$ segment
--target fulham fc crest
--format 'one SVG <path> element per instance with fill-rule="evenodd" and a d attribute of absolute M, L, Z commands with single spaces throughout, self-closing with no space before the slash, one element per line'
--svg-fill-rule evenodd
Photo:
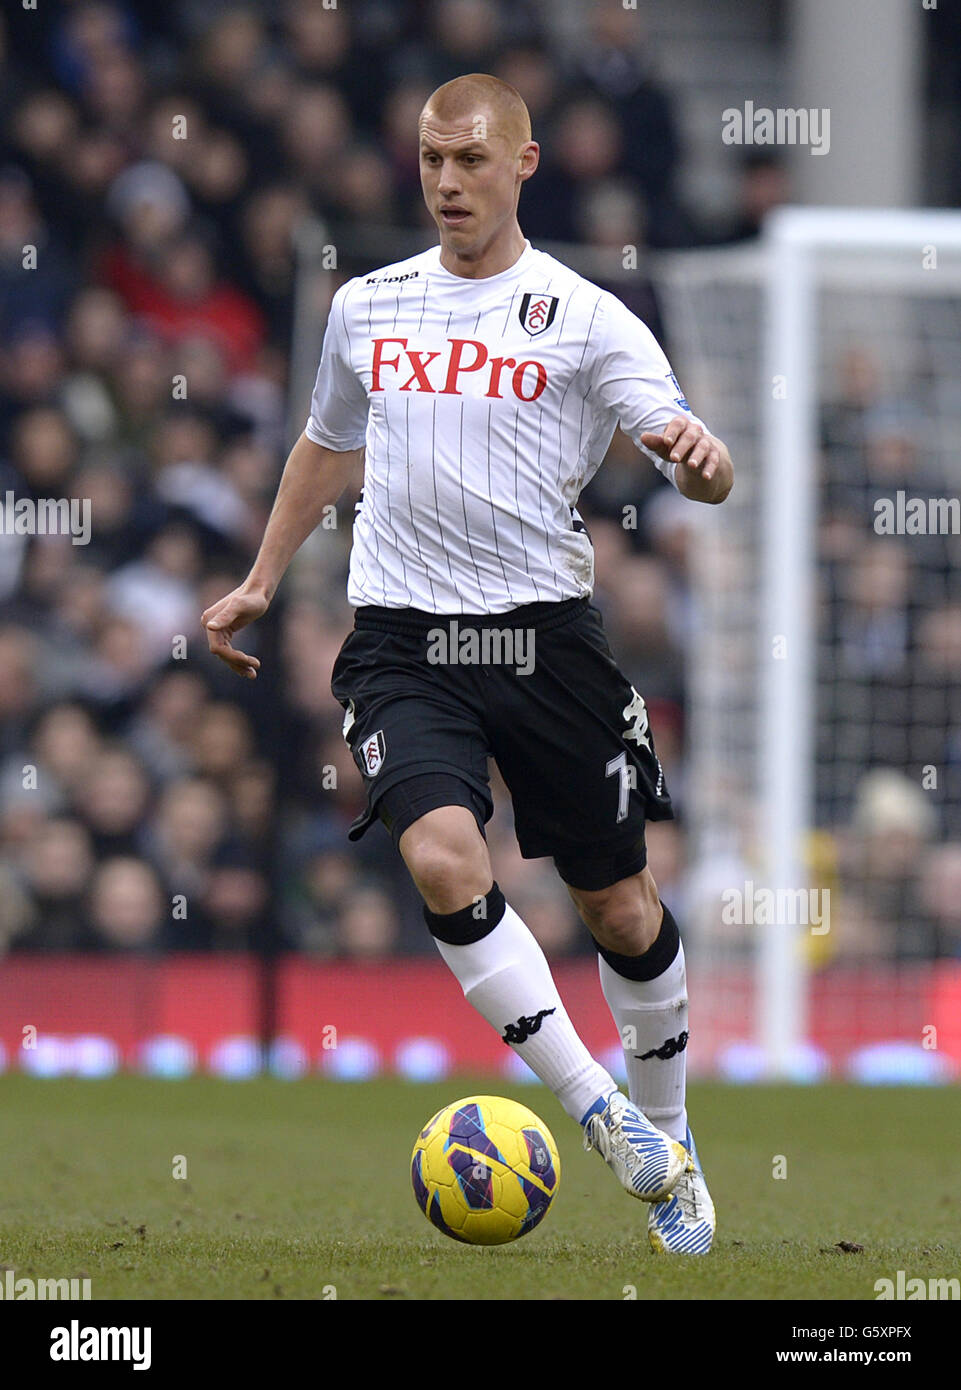
<path fill-rule="evenodd" d="M 360 745 L 360 755 L 365 775 L 372 777 L 378 773 L 382 765 L 385 754 L 385 740 L 383 731 L 379 730 Z"/>
<path fill-rule="evenodd" d="M 531 336 L 536 336 L 549 328 L 554 319 L 558 303 L 558 297 L 545 294 L 536 294 L 528 293 L 523 295 L 519 310 L 519 319 L 524 330 Z"/>

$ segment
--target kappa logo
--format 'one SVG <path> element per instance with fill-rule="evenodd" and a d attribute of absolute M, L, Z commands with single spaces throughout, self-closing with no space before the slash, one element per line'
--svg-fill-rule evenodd
<path fill-rule="evenodd" d="M 369 285 L 382 283 L 386 284 L 401 283 L 411 280 L 419 276 L 419 271 L 415 270 L 391 276 L 370 276 L 365 279 L 365 284 Z"/>
<path fill-rule="evenodd" d="M 376 776 L 382 766 L 385 755 L 385 739 L 383 730 L 379 730 L 360 745 L 360 754 L 365 774 L 371 777 Z"/>
<path fill-rule="evenodd" d="M 347 707 L 342 727 L 342 735 L 347 742 L 349 733 L 356 719 L 354 699 L 350 698 Z"/>
<path fill-rule="evenodd" d="M 676 1039 L 670 1038 L 662 1045 L 643 1054 L 635 1054 L 635 1060 L 648 1060 L 656 1057 L 662 1060 L 669 1060 L 678 1054 L 684 1051 L 688 1043 L 689 1035 L 688 1031 L 682 1031 Z"/>
<path fill-rule="evenodd" d="M 555 1008 L 540 1010 L 535 1016 L 521 1016 L 517 1021 L 507 1025 L 502 1040 L 509 1045 L 517 1045 L 526 1041 L 529 1037 L 538 1032 L 544 1019 L 556 1012 Z"/>
<path fill-rule="evenodd" d="M 654 795 L 661 796 L 664 786 L 664 775 L 662 766 L 652 746 L 649 724 L 649 717 L 643 697 L 631 686 L 633 700 L 622 710 L 622 717 L 633 726 L 624 733 L 625 740 L 633 740 L 639 747 L 644 746 L 654 759 L 658 770 L 658 777 Z"/>
<path fill-rule="evenodd" d="M 519 320 L 525 331 L 531 336 L 536 336 L 549 328 L 554 320 L 559 300 L 556 296 L 526 293 L 522 297 L 519 310 Z"/>
<path fill-rule="evenodd" d="M 648 751 L 653 752 L 651 745 L 649 733 L 649 717 L 643 697 L 631 686 L 633 697 L 632 701 L 622 710 L 622 717 L 629 723 L 633 723 L 633 727 L 627 730 L 624 736 L 626 740 L 633 740 L 639 747 L 643 745 Z"/>

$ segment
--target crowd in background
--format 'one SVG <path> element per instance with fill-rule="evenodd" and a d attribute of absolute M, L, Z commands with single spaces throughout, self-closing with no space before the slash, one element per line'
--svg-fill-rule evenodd
<path fill-rule="evenodd" d="M 522 195 L 522 225 L 529 238 L 669 249 L 752 237 L 766 208 L 788 196 L 779 161 L 760 157 L 743 165 L 742 203 L 726 222 L 705 225 L 677 192 L 683 155 L 675 106 L 623 5 L 600 6 L 582 42 L 565 50 L 541 25 L 542 8 L 493 0 L 327 5 L 318 0 L 212 6 L 189 0 L 162 6 L 112 0 L 8 11 L 0 26 L 0 498 L 89 498 L 93 533 L 85 546 L 66 536 L 0 536 L 0 949 L 289 948 L 361 958 L 432 950 L 410 879 L 382 826 L 350 845 L 345 831 L 362 806 L 362 784 L 341 734 L 342 712 L 329 691 L 330 668 L 352 622 L 345 591 L 352 495 L 248 641 L 263 661 L 257 682 L 242 682 L 208 654 L 198 615 L 242 580 L 257 549 L 283 463 L 298 220 L 311 210 L 338 225 L 425 227 L 414 130 L 426 94 L 461 71 L 493 71 L 521 89 L 530 107 L 544 164 Z M 684 648 L 691 621 L 688 508 L 620 434 L 582 505 L 596 553 L 596 598 L 620 666 L 646 698 L 679 820 L 649 826 L 650 860 L 666 901 L 685 878 Z M 553 956 L 587 950 L 589 939 L 549 861 L 522 861 L 513 840 L 509 798 L 492 767 L 497 813 L 487 829 L 499 885 Z M 841 577 L 854 587 L 843 643 L 856 659 L 884 663 L 877 594 L 882 569 L 896 591 L 891 556 Z M 945 955 L 961 949 L 961 847 L 945 846 L 938 899 L 919 910 L 949 913 L 924 948 Z M 956 607 L 924 639 L 957 677 L 961 632 Z M 875 625 L 862 635 L 849 628 L 866 605 Z M 638 506 L 637 528 L 623 527 L 625 505 Z"/>

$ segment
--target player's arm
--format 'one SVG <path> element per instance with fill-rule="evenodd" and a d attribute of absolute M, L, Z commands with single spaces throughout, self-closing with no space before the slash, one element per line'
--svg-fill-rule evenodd
<path fill-rule="evenodd" d="M 245 582 L 203 613 L 201 620 L 207 634 L 209 650 L 227 663 L 237 674 L 253 680 L 261 664 L 258 659 L 234 648 L 231 641 L 236 632 L 264 614 L 290 562 L 303 542 L 323 519 L 325 508 L 338 501 L 363 456 L 363 447 L 339 453 L 315 442 L 303 433 L 290 452 L 256 560 Z"/>
<path fill-rule="evenodd" d="M 665 354 L 647 326 L 614 296 L 605 292 L 598 306 L 597 343 L 591 365 L 591 387 L 633 442 L 647 454 L 684 497 L 707 503 L 721 503 L 733 487 L 733 468 L 728 448 L 693 414 Z"/>
<path fill-rule="evenodd" d="M 640 442 L 666 462 L 676 464 L 675 483 L 680 493 L 693 500 L 713 504 L 724 502 L 733 485 L 733 466 L 727 446 L 718 438 L 712 435 L 699 423 L 679 414 L 658 432 L 643 432 Z"/>

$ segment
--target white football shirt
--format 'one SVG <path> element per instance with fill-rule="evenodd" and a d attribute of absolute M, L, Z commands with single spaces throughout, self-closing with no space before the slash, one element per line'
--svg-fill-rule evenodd
<path fill-rule="evenodd" d="M 352 606 L 412 607 L 435 613 L 501 613 L 524 604 L 590 595 L 593 591 L 593 550 L 576 508 L 578 496 L 601 464 L 617 424 L 639 445 L 642 431 L 659 430 L 678 414 L 693 416 L 664 354 L 649 329 L 615 297 L 529 244 L 511 268 L 483 280 L 460 277 L 441 267 L 439 247 L 346 283 L 333 297 L 306 433 L 314 442 L 340 452 L 366 446 L 364 484 L 354 523 L 347 596 Z M 675 467 L 643 449 L 673 483 Z"/>

